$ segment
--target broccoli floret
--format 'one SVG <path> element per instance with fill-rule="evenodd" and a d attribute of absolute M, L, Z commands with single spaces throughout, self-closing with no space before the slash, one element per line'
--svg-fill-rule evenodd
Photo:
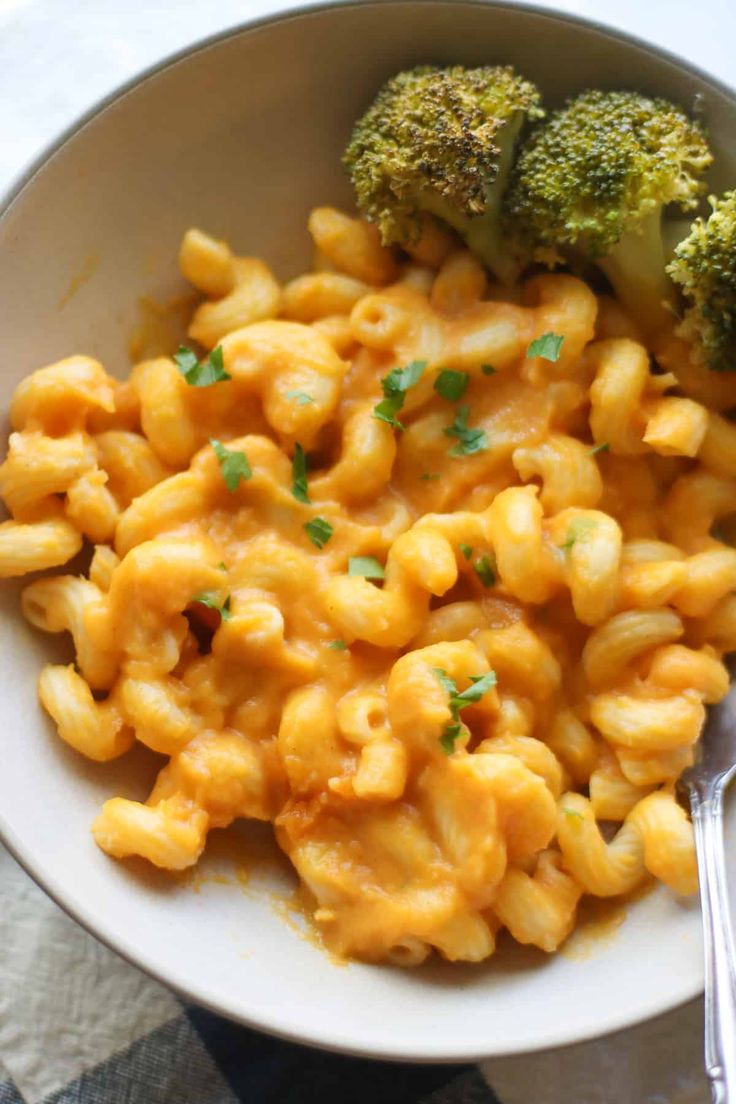
<path fill-rule="evenodd" d="M 387 82 L 363 117 L 356 124 L 342 162 L 352 180 L 361 214 L 379 226 L 384 244 L 407 244 L 419 239 L 423 214 L 432 214 L 449 224 L 466 242 L 470 249 L 501 279 L 509 278 L 510 253 L 500 244 L 500 202 L 509 177 L 515 144 L 525 117 L 541 117 L 538 90 L 508 67 L 484 67 L 478 68 L 422 66 L 399 74 Z"/>
<path fill-rule="evenodd" d="M 689 235 L 675 248 L 675 256 L 667 268 L 668 273 L 681 288 L 688 304 L 683 321 L 678 330 L 679 335 L 693 342 L 709 367 L 717 371 L 736 371 L 736 191 L 729 191 L 720 198 L 710 197 L 712 212 L 707 219 L 699 218 L 693 223 Z"/>
<path fill-rule="evenodd" d="M 505 204 L 505 214 L 525 256 L 551 264 L 578 259 L 595 262 L 607 277 L 620 301 L 646 332 L 655 331 L 668 321 L 669 312 L 663 303 L 673 294 L 665 273 L 666 259 L 662 236 L 662 210 L 672 203 L 684 211 L 694 209 L 705 186 L 698 178 L 713 161 L 702 128 L 671 103 L 632 92 L 607 92 L 592 90 L 575 97 L 534 130 L 519 152 Z"/>

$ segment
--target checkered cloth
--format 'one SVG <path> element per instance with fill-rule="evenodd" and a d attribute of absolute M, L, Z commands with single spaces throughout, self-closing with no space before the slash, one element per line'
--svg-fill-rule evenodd
<path fill-rule="evenodd" d="M 183 1004 L 171 993 L 102 946 L 59 910 L 0 847 L 0 1104 L 308 1104 L 404 1104 L 706 1104 L 711 1099 L 701 1070 L 702 1011 L 697 1002 L 641 1027 L 602 1040 L 542 1054 L 496 1060 L 477 1066 L 405 1066 L 332 1055 L 275 1040 L 231 1023 L 196 1006 Z"/>

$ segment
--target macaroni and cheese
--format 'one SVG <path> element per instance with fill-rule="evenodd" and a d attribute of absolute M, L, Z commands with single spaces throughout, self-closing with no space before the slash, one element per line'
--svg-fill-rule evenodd
<path fill-rule="evenodd" d="M 736 647 L 736 551 L 714 535 L 714 523 L 736 510 L 736 428 L 701 401 L 677 393 L 678 361 L 687 368 L 687 349 L 671 337 L 660 369 L 619 305 L 569 274 L 533 275 L 513 300 L 490 282 L 479 262 L 436 225 L 406 255 L 385 249 L 370 224 L 322 207 L 308 221 L 316 249 L 315 270 L 282 286 L 262 260 L 240 256 L 198 229 L 186 232 L 180 251 L 181 272 L 203 295 L 188 332 L 198 348 L 136 364 L 128 380 L 115 380 L 93 359 L 78 355 L 33 372 L 14 392 L 8 455 L 0 469 L 0 491 L 12 517 L 0 526 L 0 576 L 62 567 L 88 542 L 94 548 L 86 575 L 46 573 L 23 589 L 23 614 L 42 631 L 72 634 L 76 663 L 44 667 L 38 693 L 64 741 L 98 762 L 124 754 L 136 740 L 168 758 L 145 804 L 112 795 L 91 827 L 98 845 L 113 857 L 142 856 L 163 869 L 180 870 L 197 863 L 211 830 L 243 817 L 270 821 L 313 902 L 313 916 L 328 945 L 345 955 L 412 965 L 436 950 L 450 960 L 480 961 L 493 953 L 499 930 L 551 953 L 569 936 L 581 895 L 625 895 L 653 875 L 681 895 L 697 889 L 692 828 L 673 791 L 678 775 L 691 763 L 707 705 L 724 697 L 730 681 L 721 656 Z"/>

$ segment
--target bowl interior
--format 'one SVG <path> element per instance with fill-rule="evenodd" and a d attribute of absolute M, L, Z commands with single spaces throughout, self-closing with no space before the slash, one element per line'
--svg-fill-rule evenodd
<path fill-rule="evenodd" d="M 174 263 L 182 230 L 194 224 L 229 240 L 239 252 L 265 256 L 282 276 L 294 274 L 310 260 L 305 217 L 315 203 L 351 204 L 338 159 L 352 121 L 388 74 L 419 62 L 513 63 L 540 85 L 549 104 L 588 85 L 637 88 L 691 104 L 699 94 L 718 158 L 714 188 L 736 179 L 736 99 L 707 79 L 640 45 L 588 25 L 534 10 L 463 2 L 364 3 L 298 13 L 214 41 L 170 63 L 113 99 L 53 152 L 15 195 L 0 220 L 0 327 L 4 354 L 0 371 L 0 408 L 5 412 L 13 386 L 32 369 L 79 350 L 100 358 L 116 375 L 128 371 L 128 340 L 141 318 L 141 295 L 162 302 L 184 290 Z M 309 1042 L 388 1057 L 457 1060 L 557 1045 L 612 1030 L 671 1007 L 701 990 L 702 975 L 698 910 L 656 890 L 629 907 L 623 925 L 607 922 L 605 938 L 579 937 L 569 951 L 552 958 L 514 948 L 481 968 L 431 966 L 412 972 L 356 965 L 337 967 L 293 925 L 276 918 L 293 883 L 283 863 L 259 861 L 245 890 L 234 875 L 242 855 L 263 856 L 264 832 L 243 825 L 215 842 L 202 879 L 174 880 L 106 859 L 90 839 L 89 826 L 102 800 L 114 794 L 142 797 L 156 767 L 155 757 L 140 751 L 105 767 L 85 762 L 57 740 L 36 701 L 35 682 L 40 665 L 65 645 L 30 630 L 17 615 L 17 585 L 0 590 L 0 698 L 3 702 L 3 769 L 0 773 L 0 813 L 4 837 L 23 863 L 63 905 L 102 939 L 191 998 L 242 1021 Z"/>

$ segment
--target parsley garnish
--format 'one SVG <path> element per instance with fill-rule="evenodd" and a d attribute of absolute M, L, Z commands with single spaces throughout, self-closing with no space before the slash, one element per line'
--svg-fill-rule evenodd
<path fill-rule="evenodd" d="M 404 399 L 403 395 L 398 395 L 394 396 L 389 396 L 380 401 L 374 408 L 373 415 L 376 419 L 381 420 L 393 427 L 403 431 L 405 428 L 404 424 L 398 420 L 396 416 L 403 406 Z"/>
<path fill-rule="evenodd" d="M 443 669 L 436 668 L 432 671 L 449 696 L 449 703 L 452 719 L 446 726 L 444 731 L 440 738 L 440 744 L 447 755 L 452 754 L 455 749 L 455 743 L 462 733 L 465 726 L 459 720 L 460 711 L 469 705 L 479 702 L 484 695 L 496 685 L 497 679 L 494 671 L 490 671 L 482 676 L 470 676 L 471 685 L 465 690 L 458 693 L 456 684 Z"/>
<path fill-rule="evenodd" d="M 440 473 L 426 473 L 426 472 L 420 475 L 420 479 L 423 481 L 432 481 L 437 480 L 441 478 Z"/>
<path fill-rule="evenodd" d="M 440 372 L 434 383 L 434 390 L 443 398 L 453 402 L 460 400 L 466 392 L 469 381 L 469 373 L 465 372 L 445 369 Z"/>
<path fill-rule="evenodd" d="M 533 340 L 530 344 L 527 351 L 527 357 L 535 357 L 537 356 L 552 362 L 556 362 L 559 358 L 564 339 L 564 335 L 559 335 L 549 332 Z"/>
<path fill-rule="evenodd" d="M 229 449 L 216 440 L 211 438 L 210 443 L 215 453 L 227 490 L 232 493 L 236 491 L 241 480 L 245 481 L 251 478 L 252 472 L 247 456 L 243 452 Z"/>
<path fill-rule="evenodd" d="M 191 603 L 198 603 L 216 611 L 220 614 L 222 621 L 228 621 L 231 617 L 231 595 L 227 596 L 222 605 L 219 604 L 219 598 L 215 593 L 209 592 L 201 592 L 191 599 Z"/>
<path fill-rule="evenodd" d="M 341 639 L 337 639 L 332 641 L 327 645 L 331 650 L 342 651 L 347 650 L 348 647 L 345 641 Z"/>
<path fill-rule="evenodd" d="M 299 390 L 291 390 L 286 393 L 286 397 L 296 402 L 297 405 L 302 406 L 309 404 L 314 403 L 314 399 L 311 395 Z"/>
<path fill-rule="evenodd" d="M 437 668 L 432 670 L 433 672 L 442 686 L 450 696 L 457 693 L 457 686 L 453 679 L 451 679 L 443 669 Z"/>
<path fill-rule="evenodd" d="M 427 365 L 427 361 L 421 360 L 414 360 L 404 368 L 395 368 L 381 381 L 385 394 L 404 393 L 419 381 Z"/>
<path fill-rule="evenodd" d="M 495 564 L 493 559 L 488 555 L 483 555 L 473 566 L 475 571 L 484 587 L 488 588 L 494 585 L 496 581 Z"/>
<path fill-rule="evenodd" d="M 325 519 L 321 517 L 316 517 L 305 523 L 304 528 L 313 544 L 319 549 L 322 549 L 330 539 L 333 533 L 333 526 Z"/>
<path fill-rule="evenodd" d="M 224 367 L 222 345 L 218 346 L 212 350 L 204 361 L 199 362 L 195 353 L 185 346 L 180 346 L 173 358 L 179 370 L 189 385 L 197 387 L 208 387 L 218 382 L 232 379 Z"/>
<path fill-rule="evenodd" d="M 472 547 L 464 543 L 460 543 L 458 547 L 460 551 L 466 560 L 470 560 L 472 553 Z"/>
<path fill-rule="evenodd" d="M 588 450 L 588 455 L 593 456 L 604 452 L 608 452 L 610 448 L 610 444 L 608 442 L 604 442 L 594 446 Z"/>
<path fill-rule="evenodd" d="M 464 727 L 461 722 L 450 722 L 446 727 L 439 740 L 441 746 L 446 755 L 452 755 L 455 749 L 455 744 L 457 740 L 462 734 Z"/>
<path fill-rule="evenodd" d="M 452 457 L 457 457 L 470 455 L 484 451 L 489 447 L 485 431 L 481 428 L 469 428 L 467 424 L 470 412 L 470 407 L 465 405 L 458 408 L 454 423 L 443 431 L 445 436 L 457 438 L 458 443 L 451 448 L 448 454 Z"/>
<path fill-rule="evenodd" d="M 575 543 L 591 533 L 597 526 L 596 519 L 585 516 L 574 519 L 568 528 L 566 540 L 561 546 L 564 550 L 569 551 Z"/>
<path fill-rule="evenodd" d="M 568 817 L 583 820 L 584 818 L 582 814 L 576 810 L 566 807 L 561 807 L 561 811 Z"/>
<path fill-rule="evenodd" d="M 463 709 L 466 705 L 478 703 L 484 695 L 497 684 L 497 678 L 495 671 L 492 670 L 481 676 L 470 676 L 471 685 L 465 690 L 458 694 L 454 694 L 451 700 L 451 705 L 457 704 L 458 709 Z"/>
<path fill-rule="evenodd" d="M 310 504 L 307 482 L 307 459 L 304 450 L 300 444 L 296 442 L 294 455 L 292 461 L 292 494 L 297 500 L 306 504 Z"/>
<path fill-rule="evenodd" d="M 373 417 L 386 422 L 390 425 L 401 430 L 406 427 L 395 417 L 403 407 L 406 391 L 417 383 L 427 365 L 426 361 L 415 360 L 411 362 L 404 368 L 395 368 L 381 381 L 384 397 L 374 408 Z"/>
<path fill-rule="evenodd" d="M 225 565 L 224 561 L 222 561 L 216 566 L 221 570 L 227 572 L 228 570 L 227 566 Z"/>
<path fill-rule="evenodd" d="M 483 375 L 490 376 L 497 373 L 497 369 L 489 364 L 483 364 L 481 367 L 481 371 Z"/>
<path fill-rule="evenodd" d="M 349 576 L 361 576 L 370 579 L 385 579 L 385 571 L 383 567 L 376 558 L 369 556 L 359 556 L 349 558 L 348 571 Z"/>

